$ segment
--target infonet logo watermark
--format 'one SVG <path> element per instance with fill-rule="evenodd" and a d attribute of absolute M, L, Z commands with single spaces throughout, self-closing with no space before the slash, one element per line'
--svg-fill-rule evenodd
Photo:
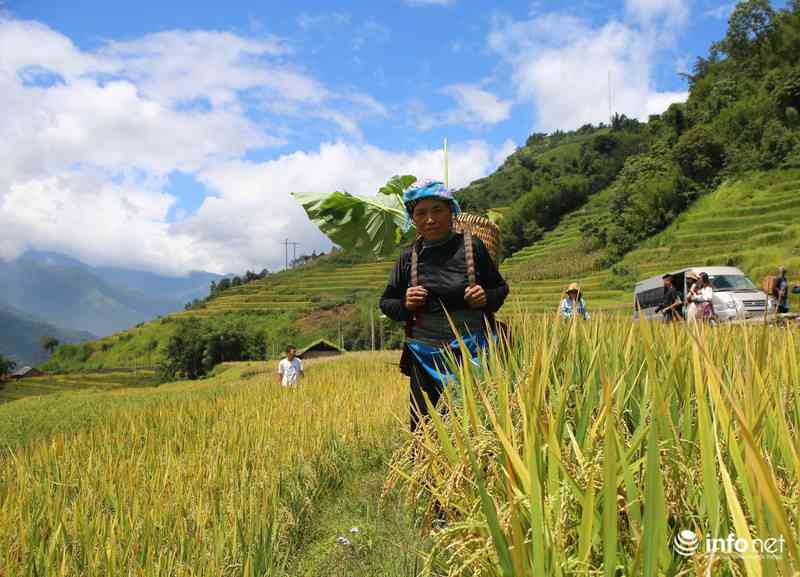
<path fill-rule="evenodd" d="M 726 537 L 712 537 L 709 533 L 702 542 L 696 533 L 685 528 L 675 536 L 672 542 L 673 550 L 678 554 L 684 557 L 691 557 L 698 554 L 728 555 L 743 558 L 768 558 L 777 559 L 783 556 L 785 541 L 783 536 L 767 538 L 768 539 L 738 537 L 735 533 L 731 533 Z"/>

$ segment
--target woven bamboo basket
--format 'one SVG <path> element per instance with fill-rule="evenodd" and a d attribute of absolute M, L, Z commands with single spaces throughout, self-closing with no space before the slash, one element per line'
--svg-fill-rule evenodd
<path fill-rule="evenodd" d="M 500 251 L 500 231 L 498 226 L 487 218 L 479 215 L 462 212 L 455 216 L 453 226 L 454 232 L 463 233 L 465 228 L 469 228 L 473 234 L 481 239 L 495 263 L 498 264 L 502 258 Z"/>

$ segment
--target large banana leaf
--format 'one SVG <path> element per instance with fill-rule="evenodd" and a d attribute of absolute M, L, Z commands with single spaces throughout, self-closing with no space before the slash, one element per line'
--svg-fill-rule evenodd
<path fill-rule="evenodd" d="M 411 175 L 402 175 L 404 176 L 394 175 L 379 191 L 380 193 L 386 195 L 395 195 L 402 200 L 402 194 L 405 189 L 417 180 L 415 176 Z"/>
<path fill-rule="evenodd" d="M 358 254 L 373 254 L 379 257 L 391 256 L 403 241 L 412 237 L 413 232 L 400 196 L 393 192 L 385 192 L 374 197 L 366 198 L 352 195 L 346 192 L 337 191 L 332 193 L 291 193 L 297 198 L 310 218 L 330 240 L 347 251 Z M 396 180 L 407 177 L 394 177 L 381 191 L 392 185 Z M 399 180 L 396 184 L 403 184 Z"/>

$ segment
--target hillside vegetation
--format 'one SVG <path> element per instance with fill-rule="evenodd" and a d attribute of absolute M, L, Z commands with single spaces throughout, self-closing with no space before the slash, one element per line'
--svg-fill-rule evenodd
<path fill-rule="evenodd" d="M 513 287 L 513 295 L 529 310 L 555 311 L 562 292 L 570 281 L 580 282 L 590 309 L 629 310 L 632 305 L 632 288 L 637 280 L 689 266 L 731 265 L 739 267 L 757 283 L 767 274 L 776 274 L 778 264 L 784 264 L 795 276 L 800 268 L 800 225 L 792 213 L 800 208 L 800 169 L 758 173 L 726 182 L 694 204 L 665 230 L 650 238 L 611 267 L 601 268 L 596 265 L 604 250 L 590 244 L 580 232 L 581 223 L 602 221 L 609 193 L 599 194 L 580 210 L 569 215 L 558 228 L 546 235 L 542 241 L 517 253 L 504 263 L 504 271 Z M 792 295 L 792 306 L 800 304 L 796 296 Z"/>

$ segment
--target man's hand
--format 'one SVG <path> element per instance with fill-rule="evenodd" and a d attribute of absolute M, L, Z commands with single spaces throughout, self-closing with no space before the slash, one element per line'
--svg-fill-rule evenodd
<path fill-rule="evenodd" d="M 424 306 L 429 292 L 423 286 L 414 286 L 408 288 L 405 295 L 404 306 L 407 310 L 414 311 Z"/>
<path fill-rule="evenodd" d="M 479 285 L 474 285 L 465 289 L 464 298 L 468 305 L 472 308 L 478 309 L 486 307 L 487 301 L 485 290 Z"/>

